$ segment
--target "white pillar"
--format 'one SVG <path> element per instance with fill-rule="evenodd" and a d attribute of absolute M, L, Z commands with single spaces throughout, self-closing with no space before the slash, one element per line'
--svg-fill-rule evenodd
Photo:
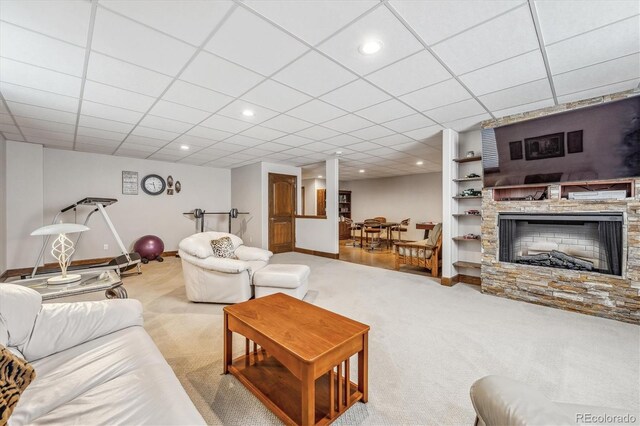
<path fill-rule="evenodd" d="M 443 239 L 442 248 L 442 278 L 453 278 L 457 273 L 457 269 L 452 264 L 458 260 L 457 244 L 452 238 L 458 235 L 458 222 L 451 214 L 458 212 L 457 205 L 458 201 L 452 198 L 457 194 L 457 186 L 453 180 L 458 177 L 458 169 L 457 164 L 452 160 L 458 156 L 458 133 L 451 129 L 445 129 L 442 133 L 442 161 L 443 169 L 442 174 L 443 220 L 442 235 Z"/>

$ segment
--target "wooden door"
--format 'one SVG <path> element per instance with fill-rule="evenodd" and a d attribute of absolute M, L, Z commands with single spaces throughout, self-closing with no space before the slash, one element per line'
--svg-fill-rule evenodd
<path fill-rule="evenodd" d="M 317 189 L 317 199 L 316 197 L 317 204 L 316 215 L 319 216 L 326 216 L 326 189 Z"/>
<path fill-rule="evenodd" d="M 276 174 L 269 173 L 269 250 L 275 253 L 294 251 L 295 241 L 296 190 L 296 176 Z"/>

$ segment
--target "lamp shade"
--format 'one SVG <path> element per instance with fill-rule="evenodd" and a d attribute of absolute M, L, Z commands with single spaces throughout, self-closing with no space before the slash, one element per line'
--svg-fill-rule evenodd
<path fill-rule="evenodd" d="M 74 233 L 83 232 L 89 230 L 90 228 L 84 225 L 72 223 L 58 223 L 60 224 L 55 224 L 44 226 L 33 231 L 30 235 L 33 236 L 52 235 Z"/>

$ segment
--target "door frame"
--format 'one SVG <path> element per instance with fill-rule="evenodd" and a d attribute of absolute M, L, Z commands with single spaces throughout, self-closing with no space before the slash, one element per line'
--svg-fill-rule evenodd
<path fill-rule="evenodd" d="M 293 210 L 291 218 L 292 234 L 292 244 L 291 251 L 295 251 L 296 243 L 296 225 L 295 220 L 297 215 L 297 211 L 298 195 L 297 197 L 298 176 L 294 175 L 279 173 L 268 172 L 268 199 L 267 214 L 268 230 L 267 234 L 268 242 L 267 246 L 270 251 L 272 251 L 272 237 L 271 239 L 272 231 L 271 208 L 273 200 L 273 192 L 272 177 L 278 176 L 280 177 L 293 178 L 294 183 L 293 190 Z"/>

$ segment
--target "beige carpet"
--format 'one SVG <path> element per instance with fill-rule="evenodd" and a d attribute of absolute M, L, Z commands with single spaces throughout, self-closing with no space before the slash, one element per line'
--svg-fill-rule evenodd
<path fill-rule="evenodd" d="M 370 325 L 370 399 L 368 404 L 356 404 L 335 424 L 472 424 L 475 416 L 467 393 L 473 381 L 488 374 L 500 374 L 530 383 L 555 400 L 628 408 L 636 411 L 640 410 L 640 328 L 629 324 L 483 295 L 476 287 L 459 284 L 451 288 L 441 286 L 429 278 L 295 253 L 275 255 L 272 263 L 303 263 L 311 266 L 310 299 L 316 304 Z M 232 376 L 222 376 L 222 305 L 194 304 L 186 300 L 179 259 L 169 258 L 165 262 L 146 265 L 142 276 L 126 278 L 125 283 L 131 297 L 142 301 L 145 309 L 146 328 L 174 370 L 193 401 L 208 423 L 236 425 L 279 424 L 278 420 Z M 241 352 L 242 341 L 237 338 L 237 353 Z"/>

